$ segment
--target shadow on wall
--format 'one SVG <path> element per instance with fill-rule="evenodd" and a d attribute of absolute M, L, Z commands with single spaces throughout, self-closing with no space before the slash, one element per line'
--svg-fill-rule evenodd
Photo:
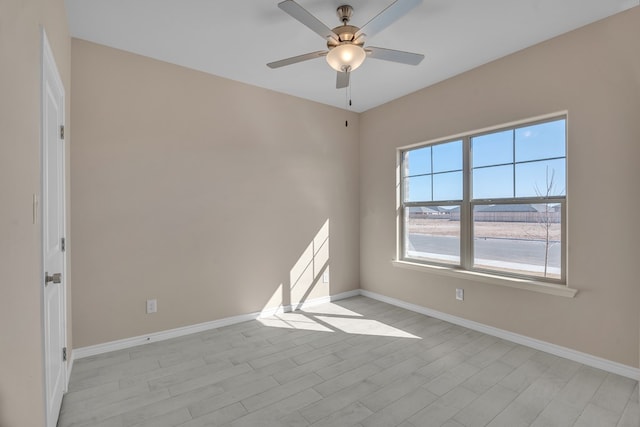
<path fill-rule="evenodd" d="M 324 276 L 328 278 L 329 270 L 329 219 L 327 219 L 294 264 L 290 270 L 288 284 L 281 283 L 264 307 L 262 312 L 289 311 L 299 309 L 308 298 L 316 286 Z M 326 296 L 330 295 L 330 287 L 326 292 Z"/>

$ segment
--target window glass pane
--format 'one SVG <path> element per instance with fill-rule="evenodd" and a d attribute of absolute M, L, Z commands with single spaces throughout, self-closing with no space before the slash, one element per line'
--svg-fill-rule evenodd
<path fill-rule="evenodd" d="M 474 207 L 473 220 L 474 267 L 499 271 L 557 279 L 561 279 L 561 206 L 557 204 L 512 204 L 508 205 L 478 205 Z"/>
<path fill-rule="evenodd" d="M 565 119 L 543 123 L 531 126 L 520 128 L 515 130 L 516 151 L 516 162 L 561 157 L 565 157 Z"/>
<path fill-rule="evenodd" d="M 429 206 L 427 207 L 413 207 L 405 209 L 404 246 L 404 258 L 433 261 L 443 263 L 460 265 L 460 206 Z"/>
<path fill-rule="evenodd" d="M 462 141 L 454 141 L 448 143 L 440 144 L 432 146 L 433 154 L 433 172 L 442 172 L 462 170 Z"/>
<path fill-rule="evenodd" d="M 505 166 L 500 166 L 481 168 L 473 170 L 473 199 L 484 199 L 507 198 L 513 197 L 513 165 L 507 165 Z"/>
<path fill-rule="evenodd" d="M 405 190 L 404 197 L 406 202 L 430 201 L 432 200 L 431 185 L 431 175 L 424 176 L 421 176 L 405 178 Z"/>
<path fill-rule="evenodd" d="M 555 159 L 557 160 L 530 162 L 528 163 L 516 164 L 516 197 L 541 197 L 560 196 L 565 195 L 565 159 Z"/>
<path fill-rule="evenodd" d="M 461 200 L 463 197 L 463 177 L 462 172 L 450 172 L 433 175 L 433 201 L 446 201 Z"/>
<path fill-rule="evenodd" d="M 513 163 L 513 130 L 508 130 L 475 137 L 471 139 L 472 149 L 472 157 L 473 167 L 488 166 L 509 163 Z"/>
<path fill-rule="evenodd" d="M 427 174 L 431 172 L 431 147 L 425 147 L 423 148 L 407 151 L 405 155 L 405 165 L 408 176 Z"/>

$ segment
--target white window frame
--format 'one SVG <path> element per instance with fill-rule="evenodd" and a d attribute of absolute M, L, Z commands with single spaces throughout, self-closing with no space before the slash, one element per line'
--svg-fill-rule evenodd
<path fill-rule="evenodd" d="M 574 296 L 576 291 L 567 286 L 567 224 L 568 138 L 568 113 L 565 111 L 504 124 L 456 135 L 397 148 L 396 198 L 397 212 L 397 236 L 395 265 L 420 270 L 426 269 L 437 272 L 471 278 L 480 278 L 491 283 L 503 284 L 514 287 L 526 287 L 532 284 L 541 286 L 542 292 L 553 293 L 565 296 Z M 471 191 L 472 187 L 471 139 L 477 136 L 549 122 L 556 120 L 565 120 L 565 174 L 564 181 L 565 195 L 544 197 L 515 197 L 492 199 L 472 199 Z M 508 272 L 473 266 L 474 258 L 473 249 L 473 210 L 475 206 L 487 204 L 534 204 L 557 203 L 561 205 L 561 240 L 560 244 L 561 258 L 561 268 L 560 279 Z M 404 160 L 406 152 L 416 149 L 459 140 L 463 140 L 463 199 L 452 201 L 404 202 Z M 423 206 L 442 206 L 444 205 L 460 205 L 460 264 L 456 265 L 427 260 L 405 257 L 405 210 L 412 207 Z"/>

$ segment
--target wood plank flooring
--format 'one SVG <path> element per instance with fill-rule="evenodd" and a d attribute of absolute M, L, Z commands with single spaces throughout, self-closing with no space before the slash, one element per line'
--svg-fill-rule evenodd
<path fill-rule="evenodd" d="M 446 427 L 505 426 L 639 427 L 638 382 L 364 297 L 356 297 L 296 312 L 238 324 L 188 336 L 77 360 L 72 373 L 68 392 L 64 398 L 58 426 L 124 427 L 211 426 L 247 427 L 272 426 Z"/>

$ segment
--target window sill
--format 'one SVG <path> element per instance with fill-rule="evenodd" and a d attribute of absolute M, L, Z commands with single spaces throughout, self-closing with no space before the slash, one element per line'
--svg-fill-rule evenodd
<path fill-rule="evenodd" d="M 578 291 L 563 285 L 559 285 L 538 281 L 500 276 L 484 273 L 470 271 L 460 270 L 448 267 L 428 265 L 404 261 L 392 260 L 392 264 L 396 267 L 409 269 L 447 276 L 460 278 L 495 285 L 503 286 L 530 291 L 571 298 L 575 297 Z"/>

